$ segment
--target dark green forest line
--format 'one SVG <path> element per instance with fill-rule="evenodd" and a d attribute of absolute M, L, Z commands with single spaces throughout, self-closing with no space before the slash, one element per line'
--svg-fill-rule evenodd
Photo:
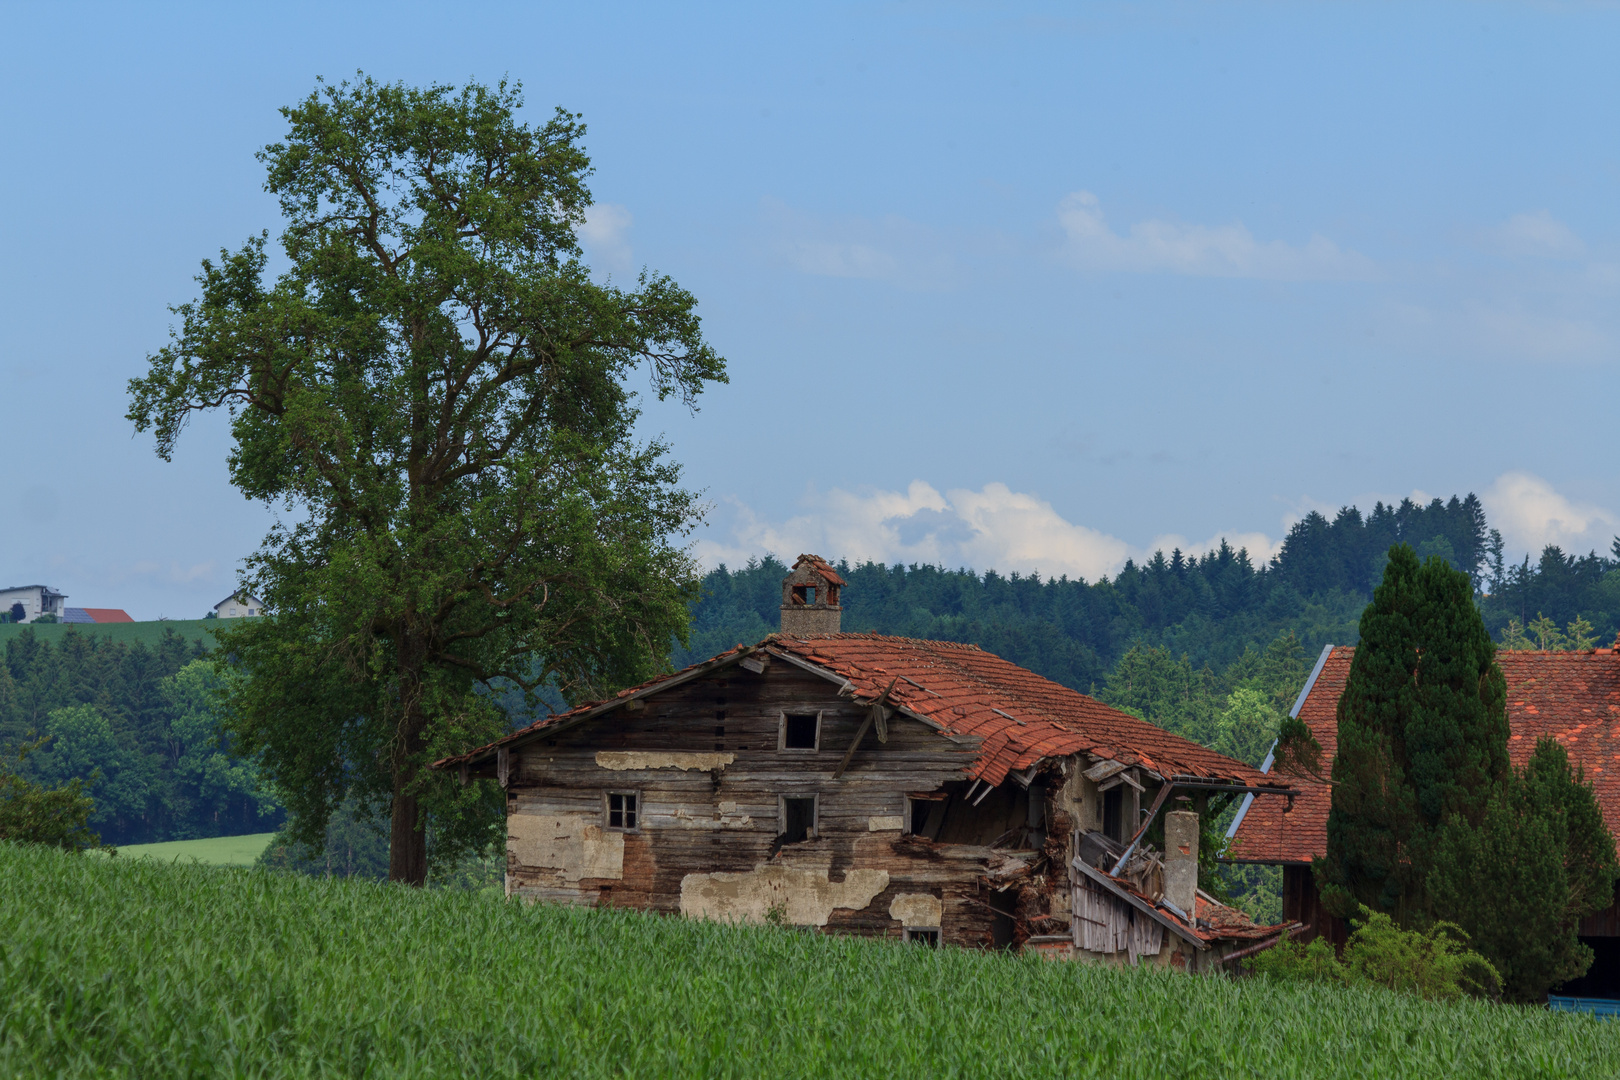
<path fill-rule="evenodd" d="M 1331 519 L 1313 511 L 1291 528 L 1278 555 L 1265 564 L 1225 544 L 1197 558 L 1162 550 L 1141 564 L 1131 561 L 1115 576 L 1091 581 L 933 567 L 837 563 L 848 584 L 843 593 L 843 629 L 975 643 L 1053 680 L 1086 692 L 1100 687 L 1132 647 L 1155 646 L 1219 674 L 1250 650 L 1263 650 L 1280 636 L 1292 635 L 1309 656 L 1328 643 L 1355 644 L 1358 620 L 1394 544 L 1408 542 L 1422 558 L 1437 554 L 1473 580 L 1487 627 L 1500 642 L 1538 622 L 1560 631 L 1548 644 L 1564 646 L 1569 625 L 1584 621 L 1583 639 L 1602 645 L 1614 640 L 1620 621 L 1620 537 L 1609 554 L 1571 555 L 1554 546 L 1517 564 L 1505 562 L 1501 534 L 1490 528 L 1479 500 L 1473 495 L 1421 505 L 1405 500 L 1394 506 L 1378 503 L 1369 515 L 1347 506 Z M 676 651 L 676 667 L 695 662 L 741 642 L 754 642 L 778 627 L 783 564 L 773 555 L 734 570 L 722 566 L 705 576 L 701 598 L 694 606 L 690 644 Z"/>
<path fill-rule="evenodd" d="M 1423 555 L 1438 555 L 1473 578 L 1487 625 L 1498 641 L 1529 645 L 1538 634 L 1555 646 L 1610 642 L 1620 619 L 1620 557 L 1548 550 L 1510 565 L 1473 495 L 1427 504 L 1378 505 L 1368 516 L 1348 507 L 1333 518 L 1311 513 L 1290 531 L 1278 556 L 1264 564 L 1226 545 L 1195 559 L 1173 550 L 1094 582 L 916 566 L 844 563 L 843 628 L 971 643 L 1244 761 L 1259 763 L 1322 644 L 1354 644 L 1359 616 L 1383 570 L 1389 546 L 1405 540 Z M 258 832 L 280 826 L 284 816 L 273 797 L 261 791 L 255 770 L 220 747 L 212 697 L 216 682 L 203 643 L 169 632 L 145 642 L 51 626 L 46 633 L 23 625 L 5 638 L 0 677 L 0 751 L 46 735 L 52 742 L 23 762 L 24 771 L 45 782 L 84 778 L 98 807 L 92 826 L 115 845 Z M 720 567 L 706 576 L 692 612 L 691 640 L 672 657 L 677 668 L 776 630 L 786 565 L 769 555 L 736 570 Z M 517 692 L 498 695 L 515 727 L 532 721 Z"/>

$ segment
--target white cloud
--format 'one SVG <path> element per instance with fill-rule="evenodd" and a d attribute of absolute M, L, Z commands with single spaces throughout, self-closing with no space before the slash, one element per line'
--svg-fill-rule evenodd
<path fill-rule="evenodd" d="M 1500 476 L 1481 496 L 1489 520 L 1502 534 L 1510 550 L 1528 552 L 1534 557 L 1546 544 L 1558 544 L 1568 553 L 1583 553 L 1593 549 L 1607 553 L 1612 537 L 1620 532 L 1620 516 L 1595 505 L 1576 502 L 1559 493 L 1543 479 L 1527 471 L 1510 471 Z"/>
<path fill-rule="evenodd" d="M 1487 239 L 1492 247 L 1501 252 L 1510 255 L 1555 258 L 1577 258 L 1585 252 L 1585 245 L 1575 233 L 1545 210 L 1515 214 L 1505 222 L 1487 232 Z"/>
<path fill-rule="evenodd" d="M 876 219 L 854 217 L 820 218 L 798 211 L 775 199 L 764 199 L 761 204 L 775 237 L 774 246 L 777 255 L 798 271 L 818 276 L 888 281 L 911 290 L 948 289 L 958 282 L 961 269 L 940 235 L 933 230 L 893 214 Z"/>
<path fill-rule="evenodd" d="M 1343 250 L 1326 238 L 1315 234 L 1302 247 L 1278 241 L 1259 242 L 1242 223 L 1220 226 L 1187 225 L 1163 220 L 1148 220 L 1131 225 L 1127 236 L 1118 234 L 1109 226 L 1096 195 L 1080 190 L 1065 197 L 1058 206 L 1058 220 L 1066 235 L 1066 256 L 1081 268 L 1101 271 L 1166 272 L 1186 275 L 1290 280 L 1367 278 L 1373 274 L 1373 262 L 1356 252 Z"/>
<path fill-rule="evenodd" d="M 1221 535 L 1199 544 L 1178 536 L 1162 536 L 1145 548 L 1134 548 L 1119 538 L 1066 520 L 1049 503 L 1036 496 L 1012 491 L 1003 483 L 991 483 L 978 490 L 954 489 L 943 494 L 925 481 L 914 480 L 905 492 L 871 490 L 855 494 L 840 489 L 807 494 L 807 512 L 780 523 L 765 522 L 746 505 L 731 499 L 735 516 L 729 541 L 706 536 L 695 544 L 695 554 L 707 565 L 738 563 L 769 552 L 788 559 L 802 552 L 814 552 L 833 559 L 930 564 L 955 567 L 1094 579 L 1116 572 L 1128 558 L 1144 559 L 1154 550 L 1179 548 L 1191 556 L 1218 547 Z M 1275 553 L 1279 544 L 1260 533 L 1223 534 L 1233 547 L 1246 547 L 1257 563 Z"/>
<path fill-rule="evenodd" d="M 633 219 L 627 208 L 619 204 L 597 203 L 587 208 L 585 221 L 577 230 L 578 237 L 595 263 L 609 270 L 622 273 L 631 272 L 634 268 L 632 252 L 627 235 Z"/>

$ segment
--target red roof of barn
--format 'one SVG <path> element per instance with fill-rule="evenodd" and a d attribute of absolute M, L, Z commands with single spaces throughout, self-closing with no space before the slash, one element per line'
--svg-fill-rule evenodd
<path fill-rule="evenodd" d="M 1551 736 L 1563 745 L 1593 785 L 1608 828 L 1620 837 L 1620 654 L 1611 648 L 1579 652 L 1501 651 L 1496 655 L 1506 680 L 1510 759 L 1515 767 L 1525 766 L 1540 736 Z M 1301 792 L 1290 811 L 1283 799 L 1254 799 L 1235 830 L 1231 860 L 1268 863 L 1305 863 L 1326 852 L 1326 820 L 1332 802 L 1328 787 L 1302 778 L 1290 780 Z M 1344 689 L 1354 651 L 1353 647 L 1334 647 L 1300 705 L 1298 716 L 1309 726 L 1323 749 L 1323 769 L 1330 768 L 1336 748 L 1337 702 Z"/>
<path fill-rule="evenodd" d="M 123 609 L 84 608 L 83 610 L 94 623 L 125 623 L 134 621 Z"/>
<path fill-rule="evenodd" d="M 803 636 L 771 635 L 756 646 L 740 646 L 704 663 L 621 692 L 615 699 L 583 705 L 539 722 L 497 742 L 435 764 L 473 763 L 500 746 L 522 740 L 538 732 L 601 715 L 632 696 L 639 697 L 762 651 L 847 683 L 843 691 L 859 702 L 872 702 L 892 685 L 888 702 L 947 735 L 975 737 L 982 741 L 965 775 L 998 785 L 1009 772 L 1025 770 L 1043 758 L 1084 752 L 1151 770 L 1162 777 L 1176 775 L 1218 778 L 1250 784 L 1266 783 L 1257 770 L 1053 682 L 972 645 L 861 633 Z"/>

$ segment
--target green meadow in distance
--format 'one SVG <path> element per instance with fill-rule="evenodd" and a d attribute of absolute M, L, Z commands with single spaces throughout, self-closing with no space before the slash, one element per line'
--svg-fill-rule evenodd
<path fill-rule="evenodd" d="M 267 832 L 244 835 L 130 845 L 118 849 L 120 858 L 148 858 L 168 862 L 188 863 L 193 861 L 212 866 L 251 866 L 276 834 Z"/>
<path fill-rule="evenodd" d="M 1620 1056 L 1620 1024 L 1589 1016 L 1469 1001 L 1442 1005 L 1391 992 L 1183 976 L 755 926 L 736 926 L 612 909 L 596 910 L 507 901 L 498 894 L 395 886 L 145 860 L 88 858 L 0 843 L 0 1075 L 263 1076 L 836 1076 L 1202 1078 L 1265 1077 L 1590 1077 L 1611 1075 Z"/>
<path fill-rule="evenodd" d="M 202 641 L 206 647 L 213 647 L 212 630 L 220 624 L 220 620 L 195 619 L 191 620 L 166 620 L 142 622 L 93 624 L 77 623 L 0 623 L 0 645 L 30 630 L 41 640 L 56 644 L 69 632 L 108 638 L 114 641 L 129 643 L 141 643 L 151 647 L 161 641 L 166 630 L 171 630 L 188 641 Z"/>

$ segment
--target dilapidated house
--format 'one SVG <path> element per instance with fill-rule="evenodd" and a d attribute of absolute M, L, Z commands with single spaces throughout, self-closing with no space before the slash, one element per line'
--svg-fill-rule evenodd
<path fill-rule="evenodd" d="M 1283 927 L 1259 927 L 1198 890 L 1198 812 L 1211 793 L 1290 794 L 1258 771 L 1029 672 L 972 645 L 840 631 L 842 577 L 820 558 L 802 555 L 783 584 L 781 632 L 600 701 L 557 714 L 490 745 L 435 765 L 499 781 L 508 795 L 507 893 L 537 899 L 604 905 L 985 947 L 1033 947 L 1049 954 L 1135 962 L 1142 958 L 1192 969 L 1277 936 Z M 1167 844 L 1156 850 L 1145 843 L 1160 812 Z"/>
<path fill-rule="evenodd" d="M 1522 769 L 1542 736 L 1554 737 L 1583 769 L 1611 832 L 1620 837 L 1620 650 L 1609 648 L 1580 651 L 1499 651 L 1496 657 L 1506 680 L 1510 762 Z M 1298 790 L 1296 799 L 1245 801 L 1230 828 L 1229 861 L 1282 866 L 1284 918 L 1303 924 L 1300 941 L 1322 936 L 1339 945 L 1348 938 L 1347 925 L 1321 908 L 1310 862 L 1326 854 L 1330 786 L 1302 777 L 1288 782 Z M 1337 748 L 1337 705 L 1346 685 L 1355 651 L 1353 647 L 1326 645 L 1291 713 L 1307 725 L 1322 748 L 1321 775 L 1329 775 Z M 1581 996 L 1620 998 L 1620 896 L 1614 904 L 1581 922 L 1579 938 L 1594 950 L 1594 963 L 1586 976 L 1562 991 Z M 1270 771 L 1270 757 L 1261 768 Z"/>

